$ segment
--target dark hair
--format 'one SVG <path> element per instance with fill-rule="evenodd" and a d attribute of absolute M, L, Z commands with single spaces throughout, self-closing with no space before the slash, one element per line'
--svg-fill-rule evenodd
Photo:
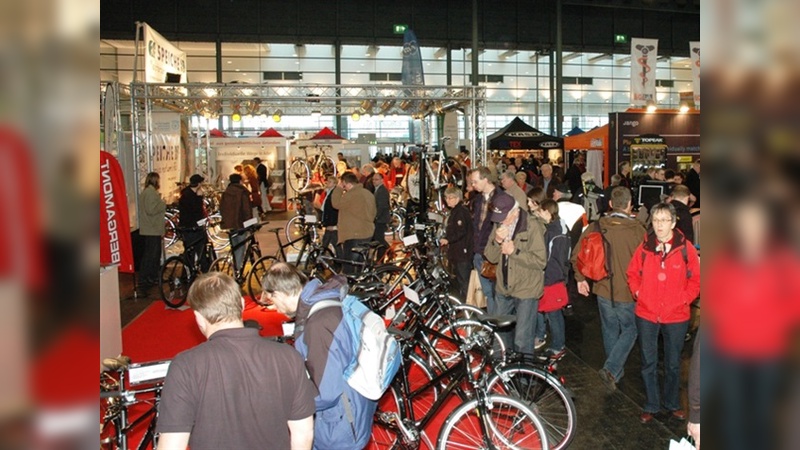
<path fill-rule="evenodd" d="M 559 212 L 558 203 L 551 199 L 546 199 L 540 203 L 540 208 L 550 213 L 552 217 L 551 222 L 559 220 Z"/>
<path fill-rule="evenodd" d="M 632 195 L 630 189 L 624 186 L 617 186 L 612 190 L 610 199 L 613 209 L 625 209 L 632 199 Z"/>
<path fill-rule="evenodd" d="M 533 201 L 540 205 L 546 198 L 546 194 L 545 190 L 541 187 L 534 187 L 527 195 L 528 199 Z"/>
<path fill-rule="evenodd" d="M 358 184 L 358 179 L 355 174 L 352 174 L 354 173 L 348 171 L 348 172 L 343 173 L 340 178 L 342 183 L 351 184 Z"/>
<path fill-rule="evenodd" d="M 241 174 L 236 173 L 232 173 L 229 177 L 229 182 L 232 184 L 236 184 L 241 182 L 242 180 L 243 179 Z"/>
<path fill-rule="evenodd" d="M 664 173 L 665 179 L 673 179 L 676 173 L 675 171 L 671 169 L 667 169 Z"/>
<path fill-rule="evenodd" d="M 144 186 L 146 189 L 148 186 L 152 186 L 156 189 L 159 189 L 160 185 L 160 175 L 156 172 L 151 172 L 146 175 Z"/>

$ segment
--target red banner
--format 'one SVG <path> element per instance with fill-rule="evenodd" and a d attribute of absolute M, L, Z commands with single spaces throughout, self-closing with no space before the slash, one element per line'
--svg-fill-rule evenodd
<path fill-rule="evenodd" d="M 117 160 L 108 152 L 100 151 L 100 183 L 101 189 L 100 222 L 100 265 L 119 264 L 119 272 L 133 273 L 134 269 L 128 208 L 123 173 Z"/>

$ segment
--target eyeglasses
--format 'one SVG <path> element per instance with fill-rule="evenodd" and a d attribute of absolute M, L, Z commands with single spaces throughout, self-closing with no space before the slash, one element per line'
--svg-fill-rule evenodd
<path fill-rule="evenodd" d="M 671 219 L 653 219 L 652 221 L 653 223 L 668 224 L 672 223 L 674 221 Z"/>

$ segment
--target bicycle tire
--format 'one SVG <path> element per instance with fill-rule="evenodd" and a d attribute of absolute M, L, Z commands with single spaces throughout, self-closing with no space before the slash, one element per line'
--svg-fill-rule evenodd
<path fill-rule="evenodd" d="M 275 257 L 269 256 L 265 256 L 260 258 L 254 263 L 252 265 L 247 276 L 247 292 L 255 303 L 261 304 L 260 300 L 262 292 L 262 279 L 267 270 L 275 263 L 279 261 Z"/>
<path fill-rule="evenodd" d="M 541 419 L 546 431 L 551 449 L 559 450 L 568 448 L 574 438 L 577 428 L 577 412 L 571 395 L 567 389 L 563 387 L 557 377 L 541 369 L 525 364 L 516 364 L 501 368 L 489 378 L 486 388 L 487 392 L 510 396 L 526 403 Z"/>
<path fill-rule="evenodd" d="M 319 160 L 318 169 L 321 176 L 322 174 L 321 181 L 324 183 L 328 176 L 337 176 L 338 172 L 336 166 L 336 161 L 331 157 L 327 156 Z"/>
<path fill-rule="evenodd" d="M 182 256 L 173 256 L 166 259 L 161 269 L 159 288 L 163 302 L 170 308 L 179 308 L 186 302 L 189 287 L 194 278 L 191 268 L 185 263 Z"/>
<path fill-rule="evenodd" d="M 169 248 L 177 242 L 176 221 L 175 223 L 176 214 L 172 214 L 168 211 L 165 217 L 165 230 L 163 238 L 164 246 L 165 250 Z"/>
<path fill-rule="evenodd" d="M 488 447 L 499 449 L 532 449 L 539 450 L 548 448 L 546 433 L 540 419 L 525 403 L 513 398 L 497 395 L 490 395 L 486 397 L 487 405 L 481 405 L 479 399 L 472 399 L 462 404 L 448 416 L 441 429 L 437 441 L 437 450 L 443 450 L 457 448 L 487 448 L 486 441 L 490 441 Z"/>
<path fill-rule="evenodd" d="M 489 326 L 477 320 L 465 319 L 449 323 L 438 331 L 443 335 L 453 337 L 458 336 L 465 340 L 476 339 L 477 345 L 473 346 L 478 350 L 471 352 L 470 363 L 473 372 L 477 371 L 482 365 L 481 359 L 483 356 L 481 350 L 488 352 L 488 356 L 493 360 L 501 360 L 505 355 L 506 351 L 504 343 L 497 333 Z M 430 342 L 447 367 L 451 367 L 459 361 L 462 355 L 458 344 L 435 337 Z"/>
<path fill-rule="evenodd" d="M 373 421 L 372 434 L 370 441 L 366 448 L 376 450 L 397 448 L 398 434 L 393 427 L 388 427 L 380 418 L 387 414 L 400 413 L 400 407 L 402 395 L 402 391 L 396 384 L 400 380 L 395 378 L 395 381 L 379 400 L 375 414 L 376 420 Z M 414 392 L 433 380 L 433 374 L 431 370 L 420 356 L 412 353 L 406 361 L 406 374 L 409 384 L 409 391 Z M 416 421 L 415 426 L 419 426 L 420 418 L 429 412 L 439 394 L 439 385 L 433 384 L 427 389 L 421 392 L 411 400 L 411 403 Z M 434 447 L 423 430 L 419 430 L 420 434 L 419 443 L 432 450 Z"/>
<path fill-rule="evenodd" d="M 307 188 L 309 184 L 311 176 L 311 172 L 307 162 L 300 159 L 297 159 L 289 165 L 288 180 L 290 185 L 296 192 Z"/>
<path fill-rule="evenodd" d="M 224 273 L 235 279 L 233 266 L 231 256 L 229 255 L 225 255 L 214 260 L 211 264 L 208 272 L 219 272 Z"/>
<path fill-rule="evenodd" d="M 323 281 L 340 272 L 340 267 L 337 271 L 338 264 L 334 261 L 335 257 L 332 251 L 328 248 L 317 247 L 310 252 L 305 260 L 302 264 L 302 270 L 313 278 L 318 278 Z"/>
<path fill-rule="evenodd" d="M 385 233 L 386 236 L 402 236 L 402 232 L 404 225 L 404 221 L 403 216 L 397 211 L 392 211 L 390 217 L 390 221 L 388 225 L 387 229 Z"/>
<path fill-rule="evenodd" d="M 299 215 L 296 215 L 287 222 L 284 228 L 285 237 L 287 243 L 291 242 L 300 237 L 304 234 L 304 229 L 305 219 Z M 301 247 L 303 242 L 302 240 L 291 244 L 291 247 L 298 251 Z"/>

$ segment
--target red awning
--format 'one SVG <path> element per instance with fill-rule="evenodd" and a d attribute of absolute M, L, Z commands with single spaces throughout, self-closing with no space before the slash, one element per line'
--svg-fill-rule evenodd
<path fill-rule="evenodd" d="M 218 129 L 214 128 L 216 129 L 212 129 L 209 133 L 211 137 L 226 137 L 228 136 Z"/>
<path fill-rule="evenodd" d="M 273 128 L 270 128 L 265 131 L 259 135 L 259 137 L 264 138 L 280 138 L 285 137 Z"/>
<path fill-rule="evenodd" d="M 335 133 L 327 127 L 324 127 L 321 131 L 311 138 L 311 140 L 347 140 Z"/>

